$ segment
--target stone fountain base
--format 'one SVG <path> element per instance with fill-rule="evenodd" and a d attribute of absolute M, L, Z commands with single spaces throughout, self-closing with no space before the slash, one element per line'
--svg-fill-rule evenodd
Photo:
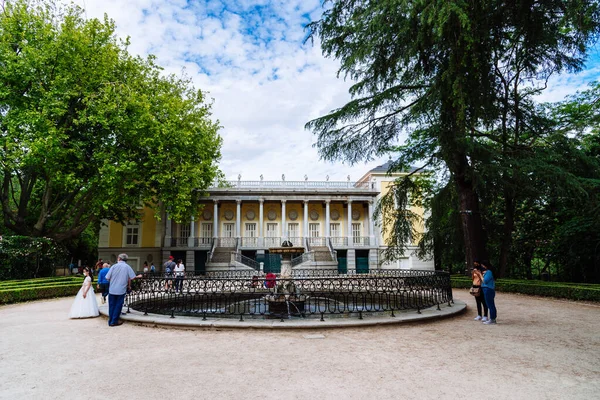
<path fill-rule="evenodd" d="M 271 294 L 264 297 L 268 305 L 270 314 L 281 315 L 302 315 L 305 311 L 305 304 L 306 296 L 304 295 Z"/>

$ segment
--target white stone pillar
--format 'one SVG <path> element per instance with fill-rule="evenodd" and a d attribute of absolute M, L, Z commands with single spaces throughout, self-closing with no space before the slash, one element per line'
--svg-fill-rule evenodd
<path fill-rule="evenodd" d="M 213 225 L 213 235 L 214 239 L 219 237 L 219 217 L 218 219 L 219 214 L 218 205 L 218 201 L 214 199 L 214 203 L 213 220 L 214 220 Z"/>
<path fill-rule="evenodd" d="M 325 200 L 325 204 L 326 208 L 325 213 L 325 236 L 327 240 L 329 240 L 330 234 L 330 200 Z"/>
<path fill-rule="evenodd" d="M 171 224 L 172 226 L 171 220 L 168 213 L 165 214 L 166 217 L 165 220 L 165 238 L 164 247 L 171 247 L 172 229 Z"/>
<path fill-rule="evenodd" d="M 236 237 L 239 238 L 241 237 L 241 200 L 236 200 L 236 207 L 237 205 L 236 212 Z"/>
<path fill-rule="evenodd" d="M 286 227 L 286 200 L 282 198 L 281 203 L 282 223 L 281 230 L 282 242 L 286 240 L 287 240 L 288 234 Z"/>
<path fill-rule="evenodd" d="M 352 228 L 352 200 L 348 200 L 347 203 L 347 230 L 346 234 L 348 242 L 348 247 L 353 247 Z"/>
<path fill-rule="evenodd" d="M 307 238 L 309 237 L 308 226 L 308 200 L 304 200 L 304 209 L 303 230 L 303 235 L 306 239 Z"/>
<path fill-rule="evenodd" d="M 195 220 L 194 216 L 192 216 L 190 222 L 190 235 L 188 239 L 188 247 L 194 247 L 194 243 L 196 235 L 195 232 Z"/>
<path fill-rule="evenodd" d="M 259 224 L 258 235 L 259 237 L 258 242 L 258 246 L 263 248 L 264 244 L 264 235 L 263 231 L 264 219 L 264 199 L 260 198 L 262 199 L 259 199 Z M 261 178 L 261 182 L 262 184 L 262 180 Z"/>
<path fill-rule="evenodd" d="M 373 213 L 373 200 L 369 200 L 368 205 L 368 218 L 369 228 L 370 246 L 374 246 L 375 245 L 374 224 L 375 223 Z"/>

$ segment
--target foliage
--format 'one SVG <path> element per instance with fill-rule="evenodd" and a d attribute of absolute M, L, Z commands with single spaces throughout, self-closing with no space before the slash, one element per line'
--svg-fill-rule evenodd
<path fill-rule="evenodd" d="M 5 304 L 49 298 L 75 295 L 81 287 L 82 281 L 82 277 L 76 278 L 67 277 L 63 278 L 52 278 L 36 279 L 21 281 L 16 281 L 0 282 L 0 304 Z"/>
<path fill-rule="evenodd" d="M 51 239 L 47 238 L 35 238 L 24 236 L 3 236 L 0 242 L 0 280 L 15 279 L 22 279 L 52 275 L 56 266 L 61 263 L 64 265 L 66 254 L 65 248 Z"/>
<path fill-rule="evenodd" d="M 144 59 L 128 54 L 128 41 L 121 41 L 115 35 L 114 22 L 108 18 L 85 20 L 81 9 L 73 5 L 62 7 L 52 1 L 19 0 L 8 2 L 0 18 L 0 194 L 5 228 L 22 235 L 43 236 L 62 241 L 77 237 L 88 226 L 104 218 L 124 222 L 138 218 L 140 204 L 155 207 L 158 216 L 162 205 L 174 220 L 180 221 L 193 214 L 204 191 L 220 175 L 216 163 L 220 156 L 221 139 L 218 134 L 218 122 L 211 121 L 210 107 L 204 92 L 195 90 L 189 78 L 163 74 L 152 57 Z"/>
<path fill-rule="evenodd" d="M 551 180 L 558 176 L 571 178 L 559 169 L 543 168 L 544 163 L 535 164 L 535 169 L 518 169 L 537 157 L 529 144 L 546 131 L 548 120 L 539 114 L 533 97 L 544 90 L 550 75 L 566 70 L 576 71 L 582 68 L 589 46 L 598 35 L 600 23 L 599 5 L 597 1 L 557 0 L 541 2 L 534 7 L 527 1 L 520 2 L 474 1 L 469 2 L 384 0 L 333 0 L 321 19 L 309 25 L 310 37 L 321 38 L 324 55 L 341 60 L 340 74 L 355 81 L 349 92 L 354 98 L 344 106 L 308 123 L 307 127 L 317 134 L 320 153 L 326 160 L 343 159 L 352 163 L 390 152 L 398 154 L 395 171 L 401 171 L 411 164 L 421 162 L 433 170 L 449 172 L 449 178 L 437 187 L 438 192 L 451 182 L 456 193 L 456 203 L 452 206 L 458 213 L 465 257 L 469 263 L 476 257 L 487 258 L 486 229 L 498 221 L 484 220 L 487 212 L 482 206 L 502 211 L 497 215 L 502 224 L 498 249 L 503 270 L 507 266 L 515 220 L 514 211 L 519 200 L 515 194 L 530 174 L 545 171 Z M 480 197 L 490 200 L 495 197 L 497 205 L 480 201 Z M 569 190 L 578 186 L 573 179 L 568 179 Z M 405 133 L 409 137 L 400 145 L 396 144 Z M 391 246 L 402 248 L 403 243 L 389 242 Z M 407 238 L 405 234 L 393 236 L 397 239 Z M 399 256 L 400 252 L 391 252 L 391 256 Z M 452 215 L 442 211 L 440 216 Z"/>

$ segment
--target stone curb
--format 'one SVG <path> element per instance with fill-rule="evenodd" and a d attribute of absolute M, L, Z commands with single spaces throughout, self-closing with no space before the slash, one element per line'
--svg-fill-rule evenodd
<path fill-rule="evenodd" d="M 305 329 L 338 328 L 389 325 L 436 320 L 457 315 L 465 311 L 467 307 L 466 303 L 460 300 L 455 300 L 454 305 L 440 304 L 440 311 L 436 306 L 421 310 L 421 315 L 414 311 L 398 313 L 395 317 L 366 317 L 362 320 L 358 319 L 339 318 L 322 321 L 317 319 L 305 320 L 286 320 L 282 323 L 279 319 L 265 320 L 256 320 L 248 319 L 241 321 L 234 319 L 227 319 L 209 318 L 205 321 L 198 317 L 178 316 L 174 318 L 156 314 L 145 315 L 141 312 L 130 309 L 130 313 L 121 315 L 122 320 L 144 325 L 181 328 L 256 329 Z M 100 315 L 108 316 L 108 305 L 99 305 Z"/>

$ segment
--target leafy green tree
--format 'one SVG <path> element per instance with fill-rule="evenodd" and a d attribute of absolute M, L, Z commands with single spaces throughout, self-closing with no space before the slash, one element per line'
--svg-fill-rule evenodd
<path fill-rule="evenodd" d="M 486 163 L 485 141 L 510 144 L 508 133 L 520 138 L 523 105 L 530 97 L 544 88 L 534 84 L 566 69 L 574 71 L 582 68 L 589 44 L 598 33 L 600 22 L 598 1 L 556 0 L 533 3 L 529 1 L 504 2 L 500 1 L 392 0 L 331 0 L 321 19 L 309 25 L 310 37 L 320 37 L 324 55 L 341 60 L 340 73 L 356 82 L 350 89 L 353 99 L 346 105 L 308 123 L 306 127 L 318 134 L 318 144 L 322 157 L 329 160 L 342 159 L 353 163 L 393 151 L 398 153 L 398 170 L 419 161 L 434 169 L 447 169 L 456 188 L 466 258 L 469 266 L 475 258 L 487 258 L 476 163 Z M 403 145 L 395 145 L 404 132 L 409 136 Z M 532 91 L 523 90 L 527 83 L 534 83 Z"/>
<path fill-rule="evenodd" d="M 166 208 L 174 220 L 181 220 L 194 213 L 202 193 L 220 174 L 216 163 L 220 157 L 219 123 L 211 120 L 210 106 L 204 93 L 193 88 L 189 78 L 164 75 L 152 57 L 144 59 L 130 55 L 127 50 L 128 42 L 117 39 L 113 20 L 83 19 L 81 8 L 72 5 L 65 8 L 52 2 L 18 0 L 7 3 L 0 17 L 0 194 L 4 227 L 20 235 L 49 237 L 62 241 L 77 237 L 87 226 L 104 218 L 120 221 L 135 219 L 142 204 Z"/>

